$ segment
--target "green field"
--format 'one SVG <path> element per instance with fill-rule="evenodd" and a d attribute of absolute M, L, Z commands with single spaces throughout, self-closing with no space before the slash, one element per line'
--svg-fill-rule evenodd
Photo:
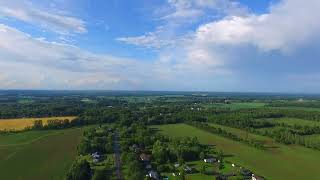
<path fill-rule="evenodd" d="M 70 129 L 66 130 L 32 131 L 7 135 L 0 135 L 0 179 L 31 179 L 35 180 L 52 179 L 63 179 L 64 176 L 77 154 L 76 147 L 82 136 L 82 129 Z"/>
<path fill-rule="evenodd" d="M 255 102 L 250 102 L 246 103 L 242 102 L 244 103 L 232 103 L 228 104 L 224 103 L 217 103 L 205 105 L 205 106 L 211 108 L 209 107 L 214 108 L 222 108 L 239 109 L 256 108 L 261 108 L 265 106 L 266 105 L 265 103 Z"/>
<path fill-rule="evenodd" d="M 260 150 L 235 141 L 231 140 L 206 132 L 185 124 L 177 124 L 175 125 L 169 125 L 153 126 L 158 129 L 159 129 L 161 133 L 174 137 L 191 137 L 196 136 L 203 143 L 216 145 L 216 149 L 222 149 L 228 156 L 227 160 L 242 166 L 251 170 L 257 174 L 262 175 L 269 179 L 281 180 L 290 178 L 291 180 L 312 179 L 318 179 L 318 163 L 320 160 L 320 151 L 313 150 L 298 146 L 287 146 L 275 143 L 275 148 L 266 150 Z"/>
<path fill-rule="evenodd" d="M 268 107 L 268 108 L 283 109 L 296 110 L 311 111 L 320 111 L 320 108 L 316 108 L 306 107 L 292 107 L 288 106 L 286 107 Z"/>
<path fill-rule="evenodd" d="M 212 108 L 229 108 L 233 110 L 240 109 L 257 108 L 263 108 L 265 107 L 273 109 L 283 109 L 296 110 L 313 111 L 320 111 L 320 108 L 302 107 L 291 106 L 283 107 L 276 107 L 268 106 L 268 104 L 267 103 L 259 102 L 233 102 L 229 104 L 225 103 L 220 103 L 206 104 L 205 107 Z"/>
<path fill-rule="evenodd" d="M 296 125 L 305 126 L 309 126 L 313 127 L 314 126 L 320 126 L 320 122 L 316 121 L 311 121 L 302 119 L 294 118 L 277 118 L 275 119 L 270 119 L 273 121 L 279 123 L 283 123 L 289 125 L 293 125 L 291 126 Z"/>
<path fill-rule="evenodd" d="M 262 142 L 263 143 L 265 147 L 274 147 L 280 145 L 273 141 L 273 139 L 268 137 L 255 134 L 249 133 L 247 131 L 239 129 L 226 126 L 218 125 L 219 124 L 210 123 L 209 125 L 216 128 L 220 128 L 237 136 L 243 139 L 258 141 Z"/>

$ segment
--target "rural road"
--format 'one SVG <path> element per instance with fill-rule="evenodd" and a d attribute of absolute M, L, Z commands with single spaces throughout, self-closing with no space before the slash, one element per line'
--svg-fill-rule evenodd
<path fill-rule="evenodd" d="M 123 180 L 123 177 L 121 171 L 121 162 L 120 157 L 121 153 L 120 149 L 120 145 L 119 138 L 120 140 L 119 133 L 117 131 L 114 133 L 113 140 L 113 145 L 115 161 L 116 171 L 117 180 Z"/>

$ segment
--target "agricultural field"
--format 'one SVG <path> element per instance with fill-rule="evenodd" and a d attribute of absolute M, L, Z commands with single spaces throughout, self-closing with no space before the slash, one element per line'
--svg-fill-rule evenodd
<path fill-rule="evenodd" d="M 276 143 L 274 148 L 265 150 L 261 150 L 251 147 L 240 142 L 235 141 L 213 134 L 206 132 L 185 124 L 177 124 L 175 125 L 165 125 L 153 126 L 156 128 L 162 133 L 174 137 L 197 137 L 202 143 L 215 145 L 217 149 L 221 150 L 228 155 L 227 160 L 249 169 L 260 175 L 262 175 L 269 179 L 281 180 L 289 177 L 293 180 L 308 179 L 316 179 L 318 176 L 318 163 L 320 160 L 320 152 L 299 146 L 291 145 L 289 146 Z M 295 172 L 295 176 L 291 175 Z"/>
<path fill-rule="evenodd" d="M 263 143 L 264 145 L 264 147 L 274 147 L 278 145 L 279 144 L 275 143 L 273 139 L 268 137 L 255 134 L 249 133 L 247 131 L 239 129 L 226 126 L 216 124 L 212 123 L 209 124 L 209 125 L 216 128 L 221 128 L 221 129 L 231 133 L 243 139 L 254 141 L 258 141 Z"/>
<path fill-rule="evenodd" d="M 25 128 L 33 126 L 34 121 L 38 120 L 42 120 L 44 125 L 50 120 L 63 120 L 67 119 L 70 121 L 71 121 L 77 117 L 73 116 L 67 116 L 65 117 L 57 117 L 39 118 L 27 118 L 9 119 L 0 119 L 0 130 L 12 130 L 16 131 L 25 129 Z"/>
<path fill-rule="evenodd" d="M 255 108 L 263 108 L 266 104 L 267 103 L 257 102 L 238 102 L 236 103 L 232 103 L 228 104 L 224 103 L 219 103 L 209 104 L 205 105 L 205 107 L 212 108 L 228 108 L 236 110 L 237 109 Z"/>
<path fill-rule="evenodd" d="M 82 136 L 82 129 L 76 128 L 64 130 L 33 131 L 17 133 L 6 135 L 0 135 L 0 159 L 1 179 L 31 179 L 35 180 L 50 179 L 63 179 L 72 162 L 77 154 L 77 146 Z"/>
<path fill-rule="evenodd" d="M 309 126 L 311 127 L 316 126 L 320 126 L 320 122 L 316 121 L 311 121 L 302 119 L 294 118 L 276 118 L 274 119 L 268 119 L 266 120 L 270 120 L 274 122 L 287 124 L 288 125 L 295 126 L 293 125 L 305 126 Z"/>
<path fill-rule="evenodd" d="M 296 110 L 311 111 L 315 111 L 319 112 L 320 110 L 320 108 L 306 107 L 293 107 L 288 106 L 284 107 L 269 107 L 267 108 L 282 109 Z"/>

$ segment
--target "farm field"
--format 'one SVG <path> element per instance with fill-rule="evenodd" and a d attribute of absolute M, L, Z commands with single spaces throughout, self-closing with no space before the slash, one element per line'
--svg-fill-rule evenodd
<path fill-rule="evenodd" d="M 225 108 L 235 109 L 252 108 L 261 108 L 265 106 L 266 105 L 265 103 L 255 102 L 250 102 L 246 103 L 232 103 L 228 104 L 222 103 L 218 103 L 206 105 L 204 106 L 211 108 L 209 107 L 214 108 L 218 108 L 216 107 Z"/>
<path fill-rule="evenodd" d="M 0 135 L 0 159 L 1 179 L 31 179 L 35 180 L 50 179 L 63 179 L 67 171 L 77 154 L 77 145 L 82 136 L 82 129 L 76 128 L 63 130 L 33 131 L 24 132 L 6 135 Z"/>
<path fill-rule="evenodd" d="M 287 179 L 287 178 L 300 180 L 301 179 L 316 179 L 318 176 L 318 163 L 320 160 L 320 151 L 313 150 L 298 146 L 287 146 L 275 143 L 277 145 L 275 149 L 265 150 L 259 150 L 241 143 L 206 132 L 185 124 L 177 124 L 175 125 L 167 125 L 153 126 L 161 131 L 161 133 L 174 137 L 183 137 L 187 136 L 192 137 L 196 136 L 202 143 L 216 145 L 216 148 L 224 151 L 229 156 L 227 160 L 254 171 L 257 174 L 262 175 L 269 179 Z M 294 172 L 295 176 L 291 176 Z"/>
<path fill-rule="evenodd" d="M 237 136 L 243 139 L 253 140 L 263 142 L 263 143 L 265 146 L 266 147 L 271 147 L 278 146 L 278 144 L 274 142 L 274 140 L 273 139 L 268 137 L 255 134 L 249 133 L 247 131 L 239 129 L 226 126 L 216 124 L 212 123 L 209 124 L 209 125 L 216 128 L 220 128 Z"/>
<path fill-rule="evenodd" d="M 268 106 L 268 103 L 258 102 L 233 102 L 235 103 L 225 104 L 227 103 L 222 103 L 206 104 L 205 107 L 212 108 L 229 108 L 233 110 L 241 109 L 256 108 L 262 108 L 279 109 L 298 110 L 311 111 L 320 111 L 320 108 L 304 107 L 289 106 L 285 107 L 278 107 Z"/>
<path fill-rule="evenodd" d="M 278 123 L 283 123 L 289 125 L 293 125 L 291 126 L 295 125 L 306 126 L 312 126 L 310 127 L 316 126 L 320 126 L 320 122 L 316 121 L 311 121 L 302 119 L 294 118 L 276 118 L 274 119 L 269 119 L 271 120 Z"/>
<path fill-rule="evenodd" d="M 269 107 L 267 108 L 282 109 L 296 110 L 311 111 L 320 111 L 320 108 L 316 108 L 306 107 L 296 107 L 288 106 L 286 107 Z"/>
<path fill-rule="evenodd" d="M 58 117 L 40 118 L 27 118 L 9 119 L 0 119 L 0 130 L 13 130 L 17 131 L 18 130 L 22 130 L 25 128 L 30 127 L 32 126 L 34 121 L 37 120 L 42 120 L 44 125 L 45 124 L 46 124 L 48 120 L 63 120 L 67 119 L 70 121 L 71 121 L 77 117 L 73 116 L 67 116 L 65 117 Z"/>

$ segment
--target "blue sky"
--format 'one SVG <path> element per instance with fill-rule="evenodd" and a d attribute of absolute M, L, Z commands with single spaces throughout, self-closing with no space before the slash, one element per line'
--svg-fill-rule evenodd
<path fill-rule="evenodd" d="M 1 0 L 0 5 L 0 89 L 85 89 L 128 90 L 169 90 L 214 91 L 295 92 L 318 93 L 320 90 L 319 53 L 320 27 L 319 14 L 320 1 L 316 0 L 303 1 L 299 0 L 191 0 L 96 0 L 46 0 L 42 1 L 30 0 Z"/>

